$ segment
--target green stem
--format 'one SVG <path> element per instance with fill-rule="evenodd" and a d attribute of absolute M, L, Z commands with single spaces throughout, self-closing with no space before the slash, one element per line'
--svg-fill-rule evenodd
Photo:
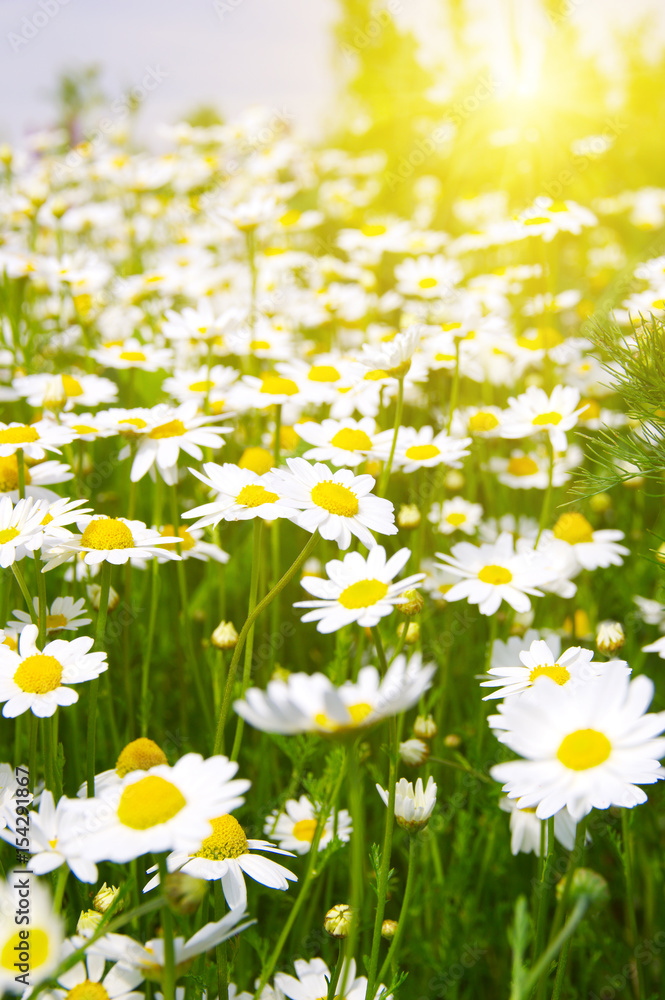
<path fill-rule="evenodd" d="M 632 851 L 632 840 L 630 828 L 630 816 L 628 808 L 622 808 L 622 817 L 623 860 L 625 877 L 627 913 L 630 932 L 632 939 L 631 945 L 635 948 L 639 941 L 637 923 L 634 904 L 634 873 Z M 638 995 L 642 997 L 646 996 L 644 985 L 644 975 L 642 964 L 639 960 L 636 964 L 638 983 Z"/>
<path fill-rule="evenodd" d="M 376 991 L 376 982 L 381 940 L 381 934 L 385 910 L 394 825 L 397 767 L 397 739 L 395 718 L 391 718 L 390 723 L 390 737 L 388 791 L 389 798 L 387 807 L 380 867 L 377 880 L 377 902 L 368 977 L 368 996 L 373 996 Z"/>
<path fill-rule="evenodd" d="M 345 954 L 346 958 L 339 988 L 339 997 L 345 997 L 347 981 L 350 971 L 350 961 L 354 955 L 359 937 L 362 896 L 364 885 L 363 858 L 364 852 L 364 804 L 361 771 L 358 758 L 360 740 L 355 740 L 349 755 L 349 800 L 353 827 L 351 841 L 351 889 L 350 893 L 351 911 L 351 923 L 345 946 Z"/>
<path fill-rule="evenodd" d="M 413 879 L 415 868 L 414 860 L 415 850 L 415 839 L 412 834 L 409 839 L 409 850 L 407 876 L 402 905 L 396 931 L 379 976 L 379 983 L 385 978 L 389 968 L 397 959 L 399 947 L 408 918 L 408 908 L 413 888 Z"/>
<path fill-rule="evenodd" d="M 399 428 L 401 424 L 404 398 L 404 377 L 402 376 L 398 381 L 398 393 L 392 443 L 388 460 L 382 472 L 377 492 L 380 497 L 384 495 L 391 471 L 397 442 Z"/>
<path fill-rule="evenodd" d="M 39 625 L 38 615 L 34 607 L 33 601 L 21 572 L 16 562 L 11 565 L 13 574 L 24 598 L 29 613 L 33 624 Z"/>
<path fill-rule="evenodd" d="M 336 991 L 339 978 L 343 965 L 344 938 L 339 940 L 338 956 L 337 961 L 330 980 L 327 995 L 327 1000 L 334 1000 L 338 995 Z"/>
<path fill-rule="evenodd" d="M 228 671 L 223 701 L 218 720 L 213 753 L 218 754 L 223 752 L 224 740 L 224 729 L 230 708 L 237 669 L 242 651 L 250 629 L 260 615 L 271 603 L 275 595 L 284 589 L 306 559 L 310 556 L 318 541 L 319 537 L 318 532 L 314 532 L 300 554 L 275 586 L 256 606 L 245 622 L 239 635 L 238 639 Z"/>
<path fill-rule="evenodd" d="M 511 1000 L 526 1000 L 530 995 L 532 991 L 541 978 L 547 971 L 551 962 L 556 956 L 566 941 L 570 938 L 581 921 L 590 903 L 589 897 L 583 896 L 578 901 L 570 917 L 559 934 L 541 956 L 524 981 L 522 989 L 511 994 Z"/>
<path fill-rule="evenodd" d="M 56 884 L 53 903 L 53 909 L 56 914 L 60 912 L 64 895 L 65 888 L 69 873 L 69 869 L 66 863 L 59 868 Z"/>
<path fill-rule="evenodd" d="M 97 705 L 98 699 L 99 677 L 90 681 L 89 692 L 88 723 L 87 730 L 87 797 L 94 797 L 95 753 Z M 103 651 L 105 644 L 105 632 L 108 609 L 111 573 L 111 564 L 105 560 L 101 565 L 99 607 L 96 626 L 95 647 L 96 651 Z"/>
<path fill-rule="evenodd" d="M 539 901 L 536 922 L 535 944 L 534 956 L 538 957 L 542 953 L 544 942 L 546 914 L 550 895 L 550 883 L 551 879 L 550 872 L 553 866 L 555 849 L 554 820 L 551 816 L 547 821 L 547 854 L 545 864 L 542 870 L 542 875 L 539 885 Z"/>
<path fill-rule="evenodd" d="M 164 1000 L 175 1000 L 175 960 L 174 937 L 173 916 L 167 902 L 164 900 L 162 908 L 162 922 L 165 960 L 163 980 L 162 984 L 163 988 Z M 167 869 L 165 855 L 160 854 L 158 858 L 160 885 L 164 889 L 167 877 Z"/>
<path fill-rule="evenodd" d="M 255 518 L 253 528 L 252 562 L 248 606 L 248 621 L 254 611 L 257 602 L 259 578 L 262 559 L 261 539 L 263 522 L 260 518 Z M 242 692 L 240 696 L 244 697 L 251 677 L 251 671 L 255 628 L 253 622 L 247 633 L 242 680 Z M 241 745 L 244 726 L 244 720 L 239 716 L 230 760 L 236 760 Z"/>

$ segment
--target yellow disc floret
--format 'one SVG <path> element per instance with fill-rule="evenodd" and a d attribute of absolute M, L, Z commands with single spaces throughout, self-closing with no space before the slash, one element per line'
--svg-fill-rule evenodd
<path fill-rule="evenodd" d="M 134 541 L 131 531 L 124 522 L 116 518 L 102 517 L 91 521 L 85 529 L 81 538 L 81 547 L 99 550 L 104 550 L 130 548 L 134 546 Z"/>
<path fill-rule="evenodd" d="M 331 441 L 332 446 L 347 451 L 366 451 L 371 449 L 372 443 L 368 435 L 363 431 L 359 429 L 347 428 L 343 428 L 336 432 Z"/>
<path fill-rule="evenodd" d="M 22 444 L 31 443 L 39 439 L 39 435 L 37 431 L 34 427 L 19 424 L 19 425 L 9 427 L 0 431 L 0 444 Z"/>
<path fill-rule="evenodd" d="M 425 444 L 423 445 L 414 445 L 408 448 L 405 453 L 405 457 L 411 460 L 418 461 L 425 461 L 440 455 L 440 449 L 432 444 Z"/>
<path fill-rule="evenodd" d="M 87 980 L 76 985 L 67 995 L 63 1000 L 108 1000 L 109 993 L 101 983 Z"/>
<path fill-rule="evenodd" d="M 213 833 L 204 840 L 199 851 L 192 856 L 213 860 L 223 860 L 229 858 L 236 858 L 248 853 L 249 849 L 247 839 L 243 829 L 236 819 L 228 813 L 220 817 L 211 820 Z"/>
<path fill-rule="evenodd" d="M 58 688 L 61 683 L 63 669 L 61 663 L 53 656 L 37 653 L 23 660 L 14 675 L 14 681 L 25 693 L 45 694 Z"/>
<path fill-rule="evenodd" d="M 334 366 L 322 365 L 316 365 L 311 367 L 308 376 L 308 380 L 325 383 L 336 382 L 342 377 L 339 372 Z"/>
<path fill-rule="evenodd" d="M 260 392 L 264 394 L 283 395 L 289 396 L 294 395 L 298 392 L 298 386 L 293 380 L 282 377 L 275 373 L 266 373 L 261 376 L 262 384 Z"/>
<path fill-rule="evenodd" d="M 292 832 L 294 838 L 300 841 L 312 843 L 318 824 L 316 819 L 304 819 L 296 822 Z"/>
<path fill-rule="evenodd" d="M 169 763 L 163 751 L 153 740 L 143 737 L 131 742 L 124 747 L 119 756 L 116 763 L 116 772 L 121 778 L 132 771 L 137 770 L 147 770 L 155 766 Z"/>
<path fill-rule="evenodd" d="M 180 419 L 175 419 L 157 426 L 150 431 L 148 436 L 153 439 L 160 440 L 184 435 L 186 431 L 184 424 Z"/>
<path fill-rule="evenodd" d="M 572 545 L 583 543 L 589 543 L 593 542 L 593 528 L 586 518 L 581 514 L 577 512 L 569 512 L 562 515 L 557 521 L 554 527 L 553 532 L 555 537 L 565 541 Z"/>
<path fill-rule="evenodd" d="M 468 426 L 470 431 L 481 432 L 486 432 L 493 429 L 498 425 L 499 420 L 493 413 L 485 411 L 478 411 L 469 418 Z"/>
<path fill-rule="evenodd" d="M 557 663 L 553 665 L 539 665 L 532 669 L 530 673 L 529 678 L 532 683 L 540 676 L 546 676 L 553 680 L 556 684 L 562 686 L 570 680 L 570 674 L 567 668 Z"/>
<path fill-rule="evenodd" d="M 0 529 L 0 544 L 4 544 L 11 541 L 19 535 L 20 533 L 18 529 L 14 527 L 10 527 L 5 529 Z"/>
<path fill-rule="evenodd" d="M 19 484 L 18 479 L 18 462 L 16 453 L 5 457 L 0 457 L 0 494 L 10 492 L 18 489 Z M 31 478 L 28 468 L 24 468 L 25 480 L 26 485 L 30 484 Z"/>
<path fill-rule="evenodd" d="M 261 447 L 247 447 L 238 461 L 238 467 L 252 471 L 258 475 L 262 475 L 273 468 L 273 457 L 270 451 Z"/>
<path fill-rule="evenodd" d="M 340 604 L 347 609 L 358 609 L 373 606 L 384 598 L 388 592 L 388 584 L 376 579 L 360 580 L 348 586 L 343 590 L 338 599 Z"/>
<path fill-rule="evenodd" d="M 31 971 L 40 967 L 47 959 L 49 952 L 49 939 L 47 933 L 40 928 L 30 927 L 26 929 L 29 936 L 26 940 L 20 937 L 18 930 L 6 941 L 0 955 L 0 965 L 4 968 L 12 971 L 12 975 L 16 973 L 17 954 L 23 951 L 28 951 L 28 957 L 26 963 Z"/>
<path fill-rule="evenodd" d="M 259 484 L 248 484 L 239 492 L 236 498 L 236 503 L 252 508 L 265 504 L 273 503 L 279 499 L 278 494 L 269 491 Z"/>
<path fill-rule="evenodd" d="M 179 788 L 170 781 L 155 775 L 149 775 L 126 787 L 123 792 L 118 806 L 117 815 L 121 823 L 135 830 L 144 830 L 167 822 L 177 815 L 186 805 L 186 800 Z"/>
<path fill-rule="evenodd" d="M 584 729 L 574 731 L 566 736 L 561 743 L 557 752 L 557 758 L 565 767 L 577 771 L 586 770 L 598 766 L 609 758 L 612 748 L 609 740 L 603 733 L 593 729 Z"/>
<path fill-rule="evenodd" d="M 478 579 L 482 582 L 496 586 L 508 584 L 512 581 L 513 577 L 511 572 L 504 567 L 495 564 L 491 564 L 482 568 L 478 574 Z"/>
<path fill-rule="evenodd" d="M 359 507 L 357 496 L 347 487 L 329 480 L 318 484 L 311 490 L 311 499 L 318 506 L 334 514 L 345 517 L 352 517 L 357 514 Z"/>
<path fill-rule="evenodd" d="M 533 418 L 532 424 L 535 426 L 541 426 L 558 425 L 562 419 L 562 415 L 554 411 L 543 413 Z"/>

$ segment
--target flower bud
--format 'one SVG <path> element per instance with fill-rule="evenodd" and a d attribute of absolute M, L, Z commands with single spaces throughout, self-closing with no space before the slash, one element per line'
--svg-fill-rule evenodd
<path fill-rule="evenodd" d="M 421 514 L 419 508 L 414 504 L 402 505 L 397 516 L 397 524 L 398 528 L 406 530 L 413 530 L 419 527 L 421 522 Z"/>
<path fill-rule="evenodd" d="M 409 617 L 412 617 L 421 612 L 425 603 L 421 594 L 416 589 L 410 589 L 403 594 L 400 601 L 397 605 L 397 609 L 403 614 Z"/>
<path fill-rule="evenodd" d="M 429 746 L 425 741 L 416 738 L 399 743 L 399 753 L 400 757 L 407 765 L 416 766 L 422 765 L 428 759 L 430 751 Z"/>
<path fill-rule="evenodd" d="M 382 922 L 381 934 L 384 939 L 391 940 L 394 936 L 397 930 L 398 922 L 390 919 L 387 919 Z"/>
<path fill-rule="evenodd" d="M 625 637 L 623 627 L 620 622 L 610 621 L 605 621 L 598 624 L 596 635 L 596 647 L 598 651 L 604 654 L 612 653 L 622 648 L 625 642 Z"/>
<path fill-rule="evenodd" d="M 605 514 L 612 508 L 612 499 L 610 495 L 606 493 L 599 493 L 589 497 L 589 506 L 594 513 Z"/>
<path fill-rule="evenodd" d="M 420 635 L 420 626 L 418 622 L 400 623 L 397 628 L 398 637 L 401 637 L 406 628 L 405 645 L 414 645 L 419 641 Z"/>
<path fill-rule="evenodd" d="M 326 914 L 324 921 L 324 929 L 332 936 L 336 938 L 346 938 L 349 934 L 354 917 L 350 906 L 346 904 L 335 904 Z"/>
<path fill-rule="evenodd" d="M 432 714 L 427 716 L 419 715 L 416 719 L 414 723 L 413 729 L 415 736 L 421 739 L 428 740 L 432 739 L 438 733 L 438 728 Z"/>
<path fill-rule="evenodd" d="M 323 577 L 323 566 L 320 560 L 315 557 L 312 557 L 306 561 L 302 568 L 301 577 L 306 576 L 312 576 Z"/>
<path fill-rule="evenodd" d="M 280 680 L 286 682 L 290 675 L 290 671 L 278 664 L 276 664 L 271 676 L 271 680 Z"/>
<path fill-rule="evenodd" d="M 84 937 L 89 937 L 95 932 L 102 919 L 102 914 L 94 910 L 86 910 L 81 912 L 76 928 L 76 932 Z"/>
<path fill-rule="evenodd" d="M 221 621 L 219 625 L 214 630 L 211 637 L 211 644 L 215 647 L 221 650 L 227 650 L 235 648 L 238 640 L 238 634 L 232 622 L 228 621 Z"/>
<path fill-rule="evenodd" d="M 111 907 L 118 895 L 119 889 L 113 886 L 108 887 L 105 882 L 93 899 L 93 906 L 96 911 L 103 914 Z M 122 907 L 121 905 L 116 912 L 119 912 Z"/>
<path fill-rule="evenodd" d="M 94 610 L 99 611 L 101 596 L 101 586 L 94 583 L 87 585 L 87 595 Z M 112 612 L 118 606 L 119 600 L 119 595 L 112 586 L 109 589 L 107 611 Z"/>
<path fill-rule="evenodd" d="M 570 888 L 570 899 L 572 903 L 585 895 L 593 905 L 603 905 L 609 898 L 609 890 L 607 881 L 599 874 L 590 869 L 584 868 L 579 868 L 574 871 Z M 556 884 L 556 895 L 560 899 L 564 891 L 567 875 Z"/>
<path fill-rule="evenodd" d="M 454 469 L 449 469 L 446 473 L 444 479 L 445 488 L 453 492 L 457 492 L 463 489 L 466 484 L 466 478 L 460 470 Z"/>
<path fill-rule="evenodd" d="M 267 449 L 260 447 L 248 447 L 244 451 L 238 462 L 239 468 L 247 469 L 259 475 L 262 475 L 272 469 L 274 464 L 272 454 Z"/>
<path fill-rule="evenodd" d="M 450 733 L 445 736 L 443 740 L 444 745 L 448 748 L 455 749 L 459 748 L 461 746 L 462 742 L 461 738 L 455 733 Z"/>
<path fill-rule="evenodd" d="M 191 915 L 196 911 L 203 900 L 207 891 L 207 881 L 200 879 L 194 878 L 182 872 L 167 873 L 164 886 L 164 894 L 171 909 L 182 915 Z"/>

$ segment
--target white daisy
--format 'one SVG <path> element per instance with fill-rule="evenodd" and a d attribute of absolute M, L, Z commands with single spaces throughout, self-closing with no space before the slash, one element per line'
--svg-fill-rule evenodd
<path fill-rule="evenodd" d="M 427 784 L 424 788 L 422 779 L 418 777 L 415 787 L 403 777 L 397 782 L 394 807 L 394 813 L 397 824 L 412 833 L 422 829 L 427 825 L 436 804 L 437 786 L 432 777 L 429 777 Z M 377 784 L 376 787 L 385 805 L 389 805 L 389 792 Z"/>
<path fill-rule="evenodd" d="M 325 419 L 319 423 L 312 421 L 297 423 L 293 428 L 302 439 L 315 446 L 304 453 L 305 459 L 331 463 L 338 467 L 355 467 L 365 461 L 372 450 L 376 427 L 376 421 L 371 417 L 363 417 L 359 421 L 349 418 L 342 420 Z"/>
<path fill-rule="evenodd" d="M 55 639 L 45 645 L 43 651 L 37 648 L 38 627 L 32 624 L 25 626 L 19 636 L 18 650 L 13 650 L 4 644 L 0 645 L 0 702 L 5 702 L 2 713 L 5 718 L 13 718 L 29 710 L 38 717 L 48 717 L 53 715 L 59 705 L 71 705 L 78 701 L 78 693 L 69 686 L 94 679 L 107 669 L 106 652 L 90 652 L 94 641 L 92 637 L 80 637 L 70 641 Z"/>
<path fill-rule="evenodd" d="M 24 558 L 27 552 L 33 552 L 40 547 L 42 539 L 42 521 L 45 511 L 44 502 L 30 498 L 18 500 L 15 506 L 7 495 L 0 499 L 0 567 L 5 568 Z"/>
<path fill-rule="evenodd" d="M 380 619 L 392 613 L 404 593 L 424 579 L 424 573 L 414 574 L 396 583 L 391 583 L 395 576 L 404 568 L 411 555 L 409 548 L 402 548 L 387 560 L 385 548 L 376 544 L 364 558 L 359 552 L 351 552 L 341 560 L 331 560 L 326 564 L 327 580 L 316 576 L 306 576 L 301 579 L 301 584 L 315 599 L 295 603 L 294 607 L 311 609 L 301 618 L 303 622 L 317 621 L 317 631 L 323 633 L 332 632 L 354 622 L 364 627 L 376 626 Z"/>
<path fill-rule="evenodd" d="M 25 498 L 53 500 L 57 499 L 57 494 L 45 487 L 73 479 L 73 473 L 70 466 L 55 460 L 46 460 L 32 466 L 24 465 Z M 14 454 L 0 458 L 0 494 L 7 494 L 14 503 L 19 499 L 19 472 L 17 455 Z"/>
<path fill-rule="evenodd" d="M 567 512 L 560 516 L 552 530 L 553 536 L 571 546 L 574 557 L 581 569 L 593 570 L 599 568 L 606 568 L 612 565 L 619 566 L 623 564 L 623 556 L 630 555 L 630 550 L 625 546 L 618 544 L 625 537 L 621 530 L 607 529 L 595 531 L 587 519 L 580 512 Z"/>
<path fill-rule="evenodd" d="M 60 963 L 64 936 L 64 925 L 60 916 L 54 913 L 50 893 L 43 884 L 30 874 L 21 874 L 20 880 L 13 872 L 7 881 L 0 882 L 0 990 L 4 993 L 25 994 L 28 986 L 33 987 L 51 976 Z M 17 926 L 16 919 L 21 899 L 25 894 L 27 888 L 30 904 L 28 925 Z M 25 930 L 29 931 L 29 950 L 24 950 Z"/>
<path fill-rule="evenodd" d="M 295 959 L 294 966 L 297 978 L 281 972 L 277 973 L 274 980 L 276 988 L 290 1000 L 320 1000 L 327 997 L 331 978 L 331 974 L 325 962 L 318 957 L 309 961 Z M 352 959 L 348 962 L 344 961 L 341 971 L 339 982 L 346 981 L 345 994 L 346 1000 L 370 1000 L 367 996 L 367 977 L 356 977 L 356 961 Z M 377 988 L 375 995 L 371 1000 L 378 1000 L 386 995 L 386 987 L 381 984 Z"/>
<path fill-rule="evenodd" d="M 211 819 L 213 833 L 204 839 L 196 851 L 176 851 L 167 856 L 166 861 L 168 872 L 180 871 L 192 877 L 209 881 L 220 880 L 228 908 L 247 905 L 247 892 L 244 878 L 245 874 L 267 887 L 285 891 L 288 887 L 288 880 L 297 881 L 297 877 L 289 870 L 270 859 L 251 853 L 255 851 L 267 851 L 293 857 L 292 853 L 263 840 L 248 840 L 242 827 L 233 816 L 227 814 Z M 143 891 L 148 892 L 159 884 L 159 874 L 146 884 Z M 157 871 L 157 865 L 147 870 L 149 874 Z"/>
<path fill-rule="evenodd" d="M 520 853 L 533 853 L 540 856 L 542 826 L 545 822 L 545 849 L 547 853 L 548 833 L 546 821 L 538 818 L 533 808 L 525 809 L 518 809 L 516 801 L 503 795 L 499 802 L 499 808 L 510 814 L 511 852 L 514 856 Z M 565 807 L 554 815 L 554 830 L 555 838 L 563 845 L 566 850 L 572 850 L 574 846 L 577 824 Z"/>
<path fill-rule="evenodd" d="M 41 995 L 46 1000 L 65 1000 L 69 997 L 93 1000 L 142 1000 L 144 993 L 134 989 L 145 979 L 142 971 L 119 962 L 112 965 L 105 976 L 106 960 L 102 955 L 87 953 L 83 959 L 57 977 L 57 986 L 44 991 Z M 62 963 L 83 945 L 83 939 L 79 937 L 67 939 L 62 948 Z"/>
<path fill-rule="evenodd" d="M 395 467 L 406 473 L 413 472 L 422 467 L 434 467 L 442 464 L 454 468 L 461 467 L 461 459 L 470 454 L 467 447 L 471 442 L 471 438 L 455 438 L 442 431 L 435 435 L 432 427 L 427 425 L 417 430 L 411 427 L 399 426 L 393 462 Z M 389 458 L 394 434 L 393 429 L 377 435 L 372 451 L 373 456 L 385 461 Z"/>
<path fill-rule="evenodd" d="M 244 701 L 235 701 L 234 710 L 255 728 L 268 732 L 285 733 L 317 732 L 323 734 L 337 734 L 363 729 L 387 717 L 410 709 L 431 685 L 435 669 L 434 664 L 422 665 L 421 654 L 415 653 L 407 661 L 405 655 L 396 656 L 382 680 L 376 668 L 370 666 L 360 669 L 356 683 L 348 681 L 337 689 L 325 675 L 318 673 L 311 675 L 300 673 L 291 674 L 286 681 L 276 679 L 269 682 L 266 691 L 255 688 L 248 689 Z"/>
<path fill-rule="evenodd" d="M 229 426 L 210 425 L 217 417 L 197 414 L 197 402 L 188 402 L 176 407 L 158 406 L 153 409 L 148 426 L 143 429 L 140 443 L 131 470 L 131 481 L 138 482 L 155 464 L 164 481 L 173 486 L 177 480 L 177 462 L 181 450 L 199 462 L 203 459 L 203 448 L 218 450 L 223 446 L 222 436 L 231 430 Z"/>
<path fill-rule="evenodd" d="M 489 724 L 500 731 L 497 738 L 525 759 L 495 765 L 490 772 L 511 798 L 518 798 L 518 808 L 536 807 L 536 815 L 543 820 L 566 807 L 577 821 L 593 808 L 606 809 L 613 805 L 629 808 L 646 801 L 647 797 L 639 785 L 654 783 L 663 776 L 659 760 L 665 753 L 665 738 L 657 738 L 665 729 L 665 713 L 645 714 L 654 694 L 654 682 L 642 675 L 630 680 L 624 664 L 609 661 L 599 677 L 578 683 L 573 691 L 545 677 L 534 686 L 529 697 L 509 698 L 498 706 L 500 715 L 488 719 Z"/>
<path fill-rule="evenodd" d="M 7 424 L 0 423 L 0 458 L 15 454 L 17 450 L 21 449 L 26 457 L 35 461 L 45 460 L 47 452 L 61 453 L 61 446 L 70 443 L 75 438 L 72 431 L 50 420 L 41 420 L 29 425 L 17 423 Z"/>
<path fill-rule="evenodd" d="M 318 825 L 322 806 L 309 800 L 306 795 L 302 795 L 299 800 L 288 799 L 281 811 L 275 810 L 265 819 L 264 832 L 277 840 L 281 848 L 300 854 L 309 853 Z M 352 830 L 351 817 L 347 810 L 333 810 L 333 814 L 326 817 L 325 824 L 319 843 L 319 851 L 323 850 L 335 838 L 348 843 Z"/>
<path fill-rule="evenodd" d="M 63 406 L 67 411 L 77 407 L 93 407 L 114 402 L 118 393 L 118 388 L 111 380 L 99 376 L 79 373 L 75 375 L 67 374 L 45 374 L 22 375 L 14 380 L 14 386 L 19 395 L 27 399 L 30 406 L 37 408 L 50 408 Z"/>
<path fill-rule="evenodd" d="M 52 602 L 51 606 L 46 608 L 46 635 L 63 630 L 76 631 L 83 626 L 90 624 L 93 619 L 79 616 L 85 612 L 85 599 L 81 598 L 75 601 L 71 596 L 57 598 Z M 21 630 L 33 621 L 29 614 L 19 609 L 13 611 L 14 619 L 8 622 L 9 626 Z M 39 615 L 39 597 L 33 597 L 33 606 L 37 619 Z"/>
<path fill-rule="evenodd" d="M 577 647 L 571 647 L 562 653 L 555 653 L 548 642 L 541 640 L 533 640 L 528 647 L 522 646 L 518 654 L 522 665 L 491 667 L 488 671 L 489 679 L 483 680 L 480 686 L 496 688 L 482 700 L 511 697 L 528 690 L 543 677 L 548 677 L 560 686 L 599 675 L 605 665 L 593 661 L 593 651 Z M 553 642 L 551 646 L 560 646 L 560 642 Z"/>
<path fill-rule="evenodd" d="M 579 390 L 573 387 L 558 385 L 549 396 L 543 389 L 531 386 L 519 396 L 508 398 L 508 408 L 505 412 L 501 433 L 503 438 L 523 438 L 541 431 L 547 431 L 554 451 L 564 452 L 567 447 L 566 431 L 571 430 L 577 423 L 579 415 L 584 411 L 584 406 L 578 407 L 580 400 Z"/>
<path fill-rule="evenodd" d="M 149 529 L 140 521 L 96 515 L 84 518 L 76 524 L 82 534 L 73 534 L 49 547 L 45 555 L 48 560 L 44 568 L 45 572 L 80 554 L 87 567 L 106 561 L 114 565 L 124 564 L 131 559 L 142 560 L 156 558 L 160 560 L 181 558 L 175 552 L 163 549 L 164 545 L 175 544 L 175 537 L 165 537 L 155 530 Z"/>
<path fill-rule="evenodd" d="M 44 789 L 40 795 L 38 811 L 30 811 L 27 824 L 21 816 L 22 829 L 28 824 L 30 844 L 24 850 L 31 855 L 29 867 L 36 875 L 44 875 L 66 864 L 78 880 L 88 883 L 97 882 L 98 874 L 96 865 L 77 854 L 73 842 L 68 841 L 68 833 L 76 814 L 75 810 L 76 804 L 63 796 L 55 806 L 52 792 Z M 0 833 L 0 837 L 15 846 L 17 837 L 16 830 L 18 820 L 15 813 L 9 824 L 9 829 Z"/>
<path fill-rule="evenodd" d="M 442 534 L 450 534 L 456 531 L 461 531 L 466 534 L 473 534 L 483 515 L 483 509 L 481 505 L 476 503 L 471 503 L 461 497 L 456 497 L 441 503 L 434 503 L 428 515 L 428 520 L 435 525 L 436 530 Z"/>
<path fill-rule="evenodd" d="M 122 342 L 112 342 L 102 343 L 101 347 L 90 352 L 90 356 L 104 367 L 108 367 L 120 370 L 133 368 L 137 368 L 144 371 L 155 372 L 161 369 L 170 369 L 173 362 L 173 353 L 171 349 L 160 347 L 149 343 L 143 344 L 135 338 L 130 338 Z"/>
<path fill-rule="evenodd" d="M 370 475 L 355 476 L 350 470 L 341 469 L 332 474 L 327 465 L 319 463 L 313 465 L 301 458 L 289 458 L 287 462 L 288 470 L 276 469 L 269 474 L 277 483 L 282 503 L 293 510 L 292 521 L 311 533 L 317 530 L 323 538 L 336 541 L 340 549 L 347 549 L 354 534 L 368 549 L 376 545 L 372 530 L 381 534 L 395 534 L 394 510 L 392 502 L 370 494 L 376 482 Z"/>
<path fill-rule="evenodd" d="M 234 521 L 260 517 L 270 520 L 280 517 L 290 517 L 293 511 L 282 499 L 281 484 L 274 480 L 271 473 L 260 475 L 250 470 L 228 463 L 221 465 L 206 463 L 203 467 L 205 475 L 190 467 L 190 472 L 216 492 L 216 500 L 182 513 L 183 519 L 198 518 L 192 528 L 201 528 L 218 524 L 221 520 Z"/>

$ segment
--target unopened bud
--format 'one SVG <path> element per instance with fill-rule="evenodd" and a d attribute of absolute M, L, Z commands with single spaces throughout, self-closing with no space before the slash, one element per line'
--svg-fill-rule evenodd
<path fill-rule="evenodd" d="M 194 878 L 182 872 L 174 872 L 167 874 L 163 888 L 164 894 L 171 909 L 182 915 L 191 915 L 196 911 L 203 900 L 207 890 L 207 881 L 200 879 Z"/>
<path fill-rule="evenodd" d="M 111 907 L 118 895 L 119 889 L 113 886 L 108 887 L 105 882 L 93 899 L 93 906 L 96 911 L 103 914 Z M 118 907 L 118 913 L 122 907 Z"/>
<path fill-rule="evenodd" d="M 320 560 L 315 557 L 312 557 L 305 562 L 302 569 L 301 577 L 306 576 L 312 576 L 323 577 L 323 566 Z"/>
<path fill-rule="evenodd" d="M 605 621 L 598 624 L 596 635 L 596 647 L 598 651 L 604 654 L 612 653 L 622 648 L 625 642 L 625 637 L 623 627 L 620 622 L 610 621 Z"/>
<path fill-rule="evenodd" d="M 87 585 L 87 595 L 94 610 L 99 611 L 101 596 L 101 586 L 94 583 Z M 119 603 L 119 594 L 111 585 L 109 589 L 107 612 L 113 612 Z"/>
<path fill-rule="evenodd" d="M 397 609 L 403 614 L 409 617 L 412 617 L 421 612 L 425 604 L 423 597 L 417 590 L 411 589 L 405 592 L 397 605 Z"/>
<path fill-rule="evenodd" d="M 384 939 L 391 940 L 394 936 L 397 930 L 398 922 L 390 919 L 387 919 L 382 922 L 381 934 Z"/>
<path fill-rule="evenodd" d="M 588 897 L 593 905 L 603 905 L 609 898 L 608 882 L 599 874 L 590 869 L 578 868 L 573 872 L 570 890 L 570 899 L 572 903 L 583 896 Z M 564 891 L 567 876 L 565 876 L 557 883 L 556 890 L 557 897 L 561 898 Z"/>
<path fill-rule="evenodd" d="M 102 914 L 94 910 L 86 910 L 81 912 L 76 929 L 77 934 L 86 937 L 91 936 L 96 930 L 102 919 Z"/>
<path fill-rule="evenodd" d="M 337 904 L 330 909 L 326 914 L 324 921 L 324 929 L 332 936 L 336 938 L 346 938 L 349 934 L 354 917 L 350 906 L 346 904 Z"/>
<path fill-rule="evenodd" d="M 406 628 L 406 635 L 404 641 L 405 645 L 414 645 L 419 641 L 420 635 L 420 626 L 418 622 L 400 623 L 397 628 L 398 637 L 401 637 Z"/>
<path fill-rule="evenodd" d="M 247 447 L 238 461 L 239 468 L 247 469 L 259 475 L 262 475 L 272 469 L 274 464 L 272 454 L 267 449 L 260 447 Z"/>
<path fill-rule="evenodd" d="M 445 488 L 453 492 L 457 492 L 463 489 L 466 484 L 466 478 L 460 470 L 450 469 L 446 472 L 444 479 Z"/>
<path fill-rule="evenodd" d="M 430 750 L 428 743 L 420 739 L 415 738 L 399 743 L 399 754 L 401 759 L 408 765 L 415 766 L 419 766 L 426 762 L 429 756 Z"/>
<path fill-rule="evenodd" d="M 445 746 L 452 749 L 456 749 L 460 747 L 462 742 L 461 738 L 455 733 L 450 733 L 445 736 L 443 740 Z"/>
<path fill-rule="evenodd" d="M 280 680 L 285 682 L 288 681 L 290 675 L 290 671 L 286 668 L 278 664 L 276 664 L 271 676 L 271 680 Z"/>
<path fill-rule="evenodd" d="M 431 740 L 438 732 L 438 728 L 432 714 L 427 716 L 419 715 L 414 722 L 413 731 L 417 738 Z"/>
<path fill-rule="evenodd" d="M 43 406 L 48 409 L 57 409 L 64 405 L 67 399 L 62 377 L 60 376 L 55 376 L 48 381 L 43 399 Z"/>
<path fill-rule="evenodd" d="M 211 637 L 211 644 L 217 648 L 223 650 L 227 650 L 235 648 L 238 640 L 238 634 L 232 622 L 228 621 L 222 621 L 214 630 Z"/>
<path fill-rule="evenodd" d="M 605 514 L 612 508 L 612 499 L 610 495 L 606 493 L 593 494 L 589 499 L 589 506 L 594 513 Z"/>
<path fill-rule="evenodd" d="M 397 516 L 397 525 L 400 529 L 409 530 L 417 529 L 420 525 L 421 521 L 421 513 L 418 507 L 414 504 L 402 505 Z"/>

